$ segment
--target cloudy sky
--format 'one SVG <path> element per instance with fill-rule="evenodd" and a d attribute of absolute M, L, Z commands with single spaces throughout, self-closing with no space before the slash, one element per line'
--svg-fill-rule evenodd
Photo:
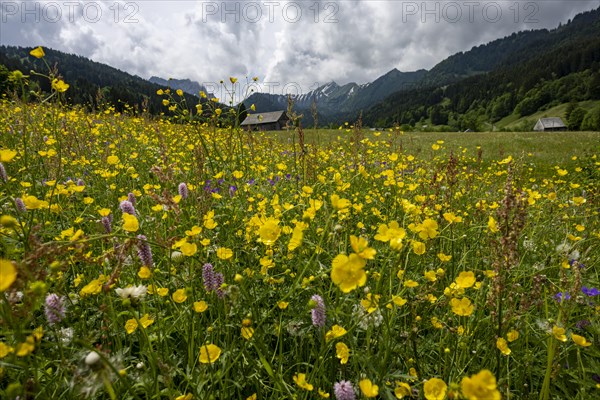
<path fill-rule="evenodd" d="M 365 83 L 373 80 L 394 68 L 404 71 L 427 69 L 452 54 L 520 30 L 551 28 L 566 22 L 576 14 L 600 6 L 600 0 L 539 1 L 402 1 L 398 0 L 326 1 L 185 1 L 147 0 L 127 1 L 107 0 L 87 1 L 69 0 L 19 1 L 1 0 L 0 44 L 35 47 L 39 45 L 84 56 L 145 78 L 155 75 L 166 78 L 189 78 L 209 86 L 233 75 L 242 81 L 258 76 L 262 91 L 274 93 L 308 91 L 334 79 L 339 84 L 350 82 Z"/>

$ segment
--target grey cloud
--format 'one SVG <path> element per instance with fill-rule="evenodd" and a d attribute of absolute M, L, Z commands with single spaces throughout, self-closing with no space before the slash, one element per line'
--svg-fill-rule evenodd
<path fill-rule="evenodd" d="M 8 16 L 3 13 L 0 28 L 0 43 L 27 46 L 40 45 L 82 55 L 144 77 L 152 75 L 193 79 L 202 82 L 218 82 L 231 76 L 257 76 L 261 79 L 281 83 L 296 82 L 306 91 L 332 80 L 342 84 L 352 81 L 363 83 L 372 80 L 394 68 L 407 71 L 431 67 L 457 51 L 467 51 L 473 47 L 524 29 L 552 28 L 581 12 L 598 6 L 598 0 L 552 1 L 479 1 L 440 1 L 436 2 L 379 0 L 294 2 L 285 15 L 286 1 L 279 2 L 270 21 L 265 2 L 245 0 L 237 2 L 237 10 L 252 11 L 253 4 L 262 4 L 262 16 L 239 13 L 239 22 L 235 22 L 235 15 L 225 13 L 220 9 L 207 16 L 207 6 L 221 7 L 222 2 L 156 1 L 137 1 L 136 23 L 124 23 L 125 10 L 123 2 L 119 11 L 119 21 L 115 24 L 109 1 L 99 3 L 105 10 L 101 20 L 93 23 L 80 16 L 73 22 L 63 19 L 53 24 L 45 20 L 21 22 L 21 15 Z M 302 17 L 292 23 L 296 4 L 302 5 Z M 494 23 L 492 6 L 501 9 L 502 17 Z M 452 7 L 460 6 L 462 15 L 453 21 Z M 466 4 L 478 4 L 471 20 Z M 334 10 L 336 23 L 327 23 L 323 20 Z M 493 3 L 487 15 L 481 12 L 487 3 Z M 518 16 L 515 8 L 518 3 Z"/>

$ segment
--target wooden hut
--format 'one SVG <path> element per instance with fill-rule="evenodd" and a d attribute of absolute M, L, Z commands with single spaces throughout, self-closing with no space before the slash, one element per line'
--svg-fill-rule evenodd
<path fill-rule="evenodd" d="M 567 126 L 564 123 L 561 118 L 557 117 L 551 117 L 549 118 L 543 118 L 539 119 L 533 129 L 535 131 L 563 131 L 567 130 Z"/>
<path fill-rule="evenodd" d="M 240 124 L 243 128 L 248 130 L 271 131 L 284 129 L 288 120 L 289 120 L 285 111 L 275 111 L 273 112 L 260 113 L 252 114 L 248 114 L 244 121 Z"/>

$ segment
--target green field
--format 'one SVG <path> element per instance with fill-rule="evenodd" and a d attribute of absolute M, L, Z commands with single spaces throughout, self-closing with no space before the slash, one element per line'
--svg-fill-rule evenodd
<path fill-rule="evenodd" d="M 509 155 L 519 159 L 523 162 L 533 162 L 546 173 L 556 165 L 574 165 L 573 157 L 589 156 L 600 153 L 600 132 L 402 132 L 398 130 L 387 130 L 381 131 L 362 130 L 361 135 L 372 140 L 386 141 L 392 144 L 394 150 L 400 150 L 406 153 L 426 157 L 434 157 L 436 152 L 432 150 L 431 145 L 439 140 L 443 141 L 444 148 L 456 154 L 465 152 L 470 156 L 476 155 L 481 147 L 481 158 L 487 162 L 503 158 Z M 305 129 L 305 142 L 318 145 L 326 145 L 332 141 L 351 138 L 354 130 L 348 129 L 341 130 Z M 285 142 L 292 143 L 297 132 L 278 131 L 267 134 Z"/>
<path fill-rule="evenodd" d="M 377 132 L 352 129 L 256 133 L 219 127 L 219 109 L 207 123 L 160 120 L 119 114 L 110 109 L 90 113 L 60 105 L 57 96 L 43 105 L 2 100 L 0 110 L 0 397 L 4 399 L 255 399 L 374 398 L 495 400 L 500 399 L 591 399 L 599 396 L 600 286 L 600 191 L 600 133 L 425 133 Z"/>

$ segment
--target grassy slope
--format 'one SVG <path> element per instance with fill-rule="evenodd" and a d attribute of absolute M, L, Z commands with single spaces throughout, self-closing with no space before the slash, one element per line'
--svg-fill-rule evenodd
<path fill-rule="evenodd" d="M 550 117 L 559 117 L 565 119 L 565 114 L 569 103 L 564 103 L 546 110 L 540 111 L 528 116 L 520 117 L 516 114 L 512 114 L 502 119 L 495 124 L 496 127 L 501 129 L 504 128 L 511 129 L 515 128 L 524 122 L 533 127 L 539 118 Z M 579 106 L 588 112 L 598 105 L 596 101 L 579 102 Z"/>

